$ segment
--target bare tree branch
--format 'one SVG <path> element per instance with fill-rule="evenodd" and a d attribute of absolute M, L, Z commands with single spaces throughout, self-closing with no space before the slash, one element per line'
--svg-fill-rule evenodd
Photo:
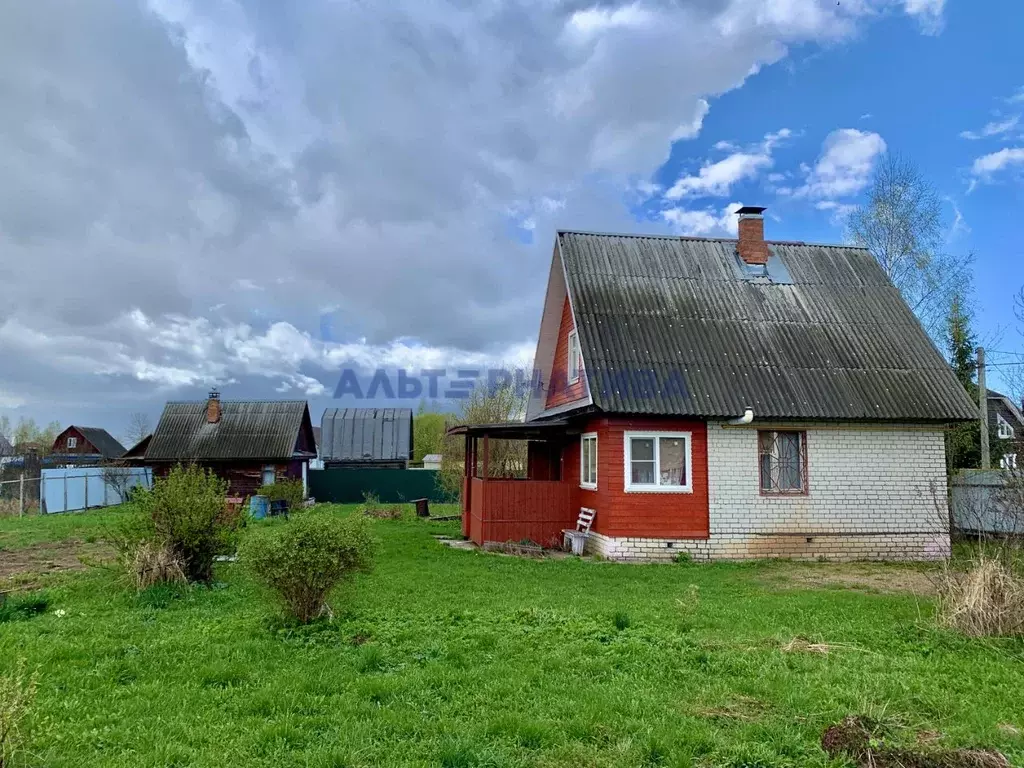
<path fill-rule="evenodd" d="M 148 415 L 142 412 L 133 412 L 129 418 L 129 425 L 125 433 L 125 439 L 130 449 L 150 434 L 152 431 L 151 423 Z"/>
<path fill-rule="evenodd" d="M 973 255 L 956 256 L 942 252 L 943 235 L 941 198 L 912 163 L 897 154 L 888 154 L 878 163 L 866 203 L 852 212 L 847 221 L 847 235 L 854 243 L 867 247 L 930 335 L 937 339 L 953 292 L 969 280 Z"/>

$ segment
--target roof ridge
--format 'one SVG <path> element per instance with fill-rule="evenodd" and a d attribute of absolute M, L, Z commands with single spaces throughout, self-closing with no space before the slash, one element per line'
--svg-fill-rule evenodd
<path fill-rule="evenodd" d="M 221 404 L 233 403 L 276 403 L 285 404 L 308 403 L 308 400 L 300 399 L 260 399 L 238 400 L 226 400 L 220 399 Z M 198 400 L 170 400 L 166 401 L 165 405 L 192 404 L 204 404 L 208 402 L 208 398 Z"/>
<path fill-rule="evenodd" d="M 613 237 L 669 240 L 675 241 L 718 242 L 728 243 L 739 242 L 737 237 L 706 237 L 652 233 L 640 233 L 608 232 L 566 229 L 557 229 L 555 235 L 578 235 L 600 237 Z M 768 245 L 779 245 L 869 250 L 866 246 L 838 243 L 824 243 L 799 240 L 765 240 Z"/>

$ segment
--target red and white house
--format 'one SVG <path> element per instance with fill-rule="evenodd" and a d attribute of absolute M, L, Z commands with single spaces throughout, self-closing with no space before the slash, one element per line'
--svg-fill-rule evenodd
<path fill-rule="evenodd" d="M 582 508 L 596 511 L 587 549 L 613 559 L 667 560 L 684 551 L 697 559 L 770 557 L 850 559 L 934 559 L 949 555 L 943 431 L 949 423 L 976 418 L 977 409 L 869 251 L 857 247 L 764 241 L 762 208 L 742 208 L 738 240 L 558 232 L 553 255 L 535 361 L 541 380 L 531 397 L 525 422 L 459 427 L 452 431 L 466 436 L 463 532 L 478 543 L 529 540 L 545 544 L 561 542 L 563 529 L 572 529 Z M 529 440 L 527 478 L 496 478 L 488 463 L 490 439 Z"/>

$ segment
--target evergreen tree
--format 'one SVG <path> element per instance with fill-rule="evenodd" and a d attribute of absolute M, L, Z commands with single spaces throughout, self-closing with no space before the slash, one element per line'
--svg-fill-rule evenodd
<path fill-rule="evenodd" d="M 978 386 L 975 379 L 977 371 L 976 356 L 976 338 L 971 327 L 973 316 L 964 288 L 953 292 L 945 320 L 944 339 L 951 366 L 955 374 L 974 402 L 978 400 Z M 978 468 L 980 464 L 980 427 L 977 420 L 953 427 L 946 435 L 947 470 L 951 473 L 961 469 Z"/>

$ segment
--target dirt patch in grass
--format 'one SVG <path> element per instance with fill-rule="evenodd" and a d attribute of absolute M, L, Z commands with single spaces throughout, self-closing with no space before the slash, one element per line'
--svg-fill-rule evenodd
<path fill-rule="evenodd" d="M 831 588 L 854 589 L 887 593 L 908 593 L 930 596 L 936 594 L 936 582 L 934 576 L 925 571 L 887 564 L 862 563 L 834 564 L 793 564 L 787 569 L 772 570 L 762 581 L 769 586 L 787 588 Z"/>
<path fill-rule="evenodd" d="M 889 746 L 875 723 L 861 717 L 851 716 L 840 722 L 826 728 L 822 735 L 821 742 L 822 749 L 832 758 L 846 756 L 865 768 L 1010 768 L 1010 762 L 998 751 L 986 749 L 943 749 L 933 746 L 938 737 L 929 734 L 928 740 L 918 739 L 919 748 L 911 749 Z"/>
<path fill-rule="evenodd" d="M 73 539 L 60 542 L 49 542 L 31 545 L 23 548 L 1 551 L 0 556 L 0 583 L 9 580 L 22 581 L 26 575 L 82 570 L 88 567 L 85 562 L 107 562 L 114 559 L 115 553 L 111 546 L 100 542 L 89 543 Z"/>

